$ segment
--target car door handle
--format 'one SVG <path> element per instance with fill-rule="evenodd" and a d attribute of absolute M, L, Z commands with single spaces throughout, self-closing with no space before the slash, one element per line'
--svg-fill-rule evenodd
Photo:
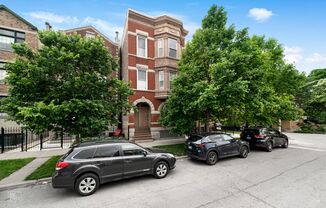
<path fill-rule="evenodd" d="M 131 163 L 133 161 L 131 159 L 127 159 L 126 158 L 125 163 Z"/>

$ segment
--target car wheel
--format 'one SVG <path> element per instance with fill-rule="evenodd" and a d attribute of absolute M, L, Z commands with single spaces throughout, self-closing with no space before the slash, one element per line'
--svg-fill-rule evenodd
<path fill-rule="evenodd" d="M 285 139 L 284 144 L 283 143 L 282 148 L 288 148 L 288 141 L 289 140 Z"/>
<path fill-rule="evenodd" d="M 155 166 L 154 171 L 154 175 L 155 177 L 160 179 L 166 177 L 167 173 L 168 175 L 169 169 L 169 168 L 167 163 L 163 161 L 158 162 Z"/>
<path fill-rule="evenodd" d="M 242 146 L 244 147 L 241 147 L 240 152 L 240 157 L 242 158 L 246 158 L 248 156 L 248 152 L 249 152 L 247 147 L 246 146 Z"/>
<path fill-rule="evenodd" d="M 268 141 L 267 144 L 266 150 L 269 152 L 271 152 L 273 148 L 273 145 L 271 141 Z"/>
<path fill-rule="evenodd" d="M 90 173 L 88 173 L 81 176 L 76 180 L 75 185 L 75 190 L 79 195 L 83 196 L 87 196 L 92 194 L 95 193 L 99 186 L 99 181 L 98 177 L 94 174 Z"/>
<path fill-rule="evenodd" d="M 210 165 L 214 165 L 216 164 L 218 160 L 218 156 L 216 152 L 212 151 L 210 151 L 207 156 L 206 161 L 206 163 Z"/>

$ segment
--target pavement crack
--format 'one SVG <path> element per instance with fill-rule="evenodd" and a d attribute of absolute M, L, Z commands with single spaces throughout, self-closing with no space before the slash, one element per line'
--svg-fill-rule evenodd
<path fill-rule="evenodd" d="M 260 198 L 244 190 L 242 190 L 240 191 L 250 196 L 263 203 L 269 206 L 269 207 L 276 208 L 277 208 L 277 207 Z"/>
<path fill-rule="evenodd" d="M 301 167 L 305 165 L 313 162 L 321 158 L 326 156 L 326 155 L 321 155 L 323 156 L 320 156 L 308 161 L 306 161 L 295 166 L 291 168 L 287 169 L 276 175 L 261 181 L 257 183 L 255 183 L 249 186 L 242 190 L 247 190 L 253 187 L 255 187 L 259 185 L 273 180 L 283 175 L 288 172 L 296 169 Z"/>

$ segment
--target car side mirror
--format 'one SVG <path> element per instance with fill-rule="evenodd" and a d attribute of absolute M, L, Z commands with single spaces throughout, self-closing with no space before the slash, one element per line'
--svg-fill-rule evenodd
<path fill-rule="evenodd" d="M 146 152 L 148 151 L 143 151 L 144 158 L 145 157 L 146 157 L 148 153 Z"/>

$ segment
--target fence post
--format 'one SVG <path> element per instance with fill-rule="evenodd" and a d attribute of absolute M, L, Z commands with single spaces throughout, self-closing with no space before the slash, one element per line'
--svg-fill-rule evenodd
<path fill-rule="evenodd" d="M 5 128 L 1 127 L 1 133 L 0 137 L 1 143 L 1 153 L 5 152 L 4 151 L 4 143 L 5 145 L 4 138 L 4 129 Z"/>
<path fill-rule="evenodd" d="M 128 135 L 127 133 L 128 140 L 129 142 L 130 138 L 130 128 L 128 124 L 128 133 L 127 131 Z"/>
<path fill-rule="evenodd" d="M 21 150 L 23 153 L 24 149 L 24 132 L 22 127 L 21 129 Z"/>
<path fill-rule="evenodd" d="M 27 145 L 28 141 L 28 131 L 27 128 L 25 132 L 27 134 L 25 135 L 26 139 L 25 150 L 27 153 L 28 143 Z"/>
<path fill-rule="evenodd" d="M 43 148 L 43 134 L 40 134 L 40 150 L 44 149 Z"/>
<path fill-rule="evenodd" d="M 63 138 L 64 134 L 63 136 L 63 131 L 62 129 L 60 133 L 61 141 L 61 148 L 63 148 Z"/>

